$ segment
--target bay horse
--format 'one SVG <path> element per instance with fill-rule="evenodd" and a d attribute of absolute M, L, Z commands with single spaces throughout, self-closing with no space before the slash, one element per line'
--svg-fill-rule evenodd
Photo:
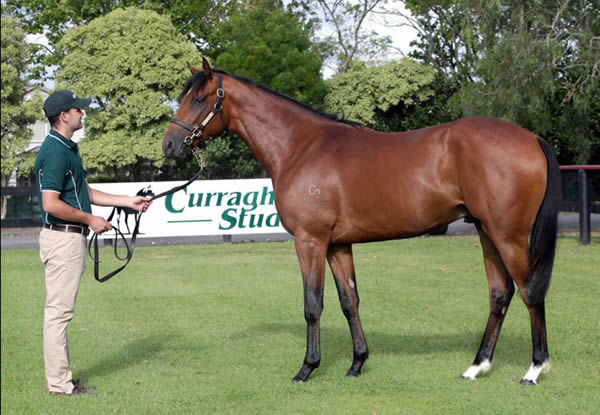
<path fill-rule="evenodd" d="M 369 352 L 359 315 L 359 300 L 351 244 L 413 237 L 424 234 L 460 218 L 467 218 L 474 222 L 480 238 L 489 288 L 489 319 L 473 363 L 461 376 L 473 380 L 490 369 L 496 343 L 516 285 L 530 315 L 532 339 L 532 362 L 521 383 L 527 385 L 536 385 L 540 373 L 549 367 L 544 300 L 549 285 L 555 254 L 558 209 L 561 198 L 559 166 L 550 145 L 533 133 L 507 122 L 491 118 L 469 118 L 418 130 L 395 133 L 383 133 L 320 113 L 294 100 L 244 78 L 213 70 L 204 58 L 201 71 L 189 66 L 192 73 L 179 99 L 180 105 L 164 136 L 162 147 L 167 158 L 180 158 L 208 138 L 228 130 L 242 138 L 272 178 L 276 206 L 283 226 L 295 239 L 295 247 L 303 279 L 305 320 L 307 325 L 307 345 L 303 363 L 293 381 L 306 381 L 320 363 L 320 318 L 323 308 L 325 265 L 326 260 L 333 273 L 342 310 L 348 322 L 353 344 L 353 361 L 346 375 L 358 377 Z"/>

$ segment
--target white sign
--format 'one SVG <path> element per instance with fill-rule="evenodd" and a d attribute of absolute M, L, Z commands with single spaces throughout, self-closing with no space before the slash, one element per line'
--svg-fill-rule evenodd
<path fill-rule="evenodd" d="M 272 183 L 270 179 L 247 179 L 245 180 L 223 180 L 195 181 L 182 190 L 154 201 L 148 210 L 141 217 L 139 237 L 230 235 L 268 233 L 287 233 L 281 225 L 280 219 L 275 207 Z M 149 187 L 155 195 L 185 183 L 184 181 L 171 181 L 167 182 L 91 183 L 90 187 L 107 193 L 132 196 L 142 189 Z M 123 234 L 133 233 L 135 225 L 135 216 L 121 213 L 120 220 L 113 216 L 112 224 L 117 226 Z M 93 214 L 108 218 L 113 207 L 102 207 L 93 205 Z M 106 232 L 103 237 L 114 237 L 113 232 Z"/>

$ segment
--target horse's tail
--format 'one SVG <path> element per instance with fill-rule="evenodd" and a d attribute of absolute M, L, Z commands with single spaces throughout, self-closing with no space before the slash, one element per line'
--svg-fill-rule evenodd
<path fill-rule="evenodd" d="M 527 283 L 527 300 L 529 304 L 538 304 L 543 302 L 550 283 L 555 254 L 557 231 L 557 219 L 562 197 L 560 167 L 549 143 L 538 136 L 538 142 L 547 160 L 547 178 L 545 195 L 531 231 L 529 252 L 530 270 L 530 277 Z"/>

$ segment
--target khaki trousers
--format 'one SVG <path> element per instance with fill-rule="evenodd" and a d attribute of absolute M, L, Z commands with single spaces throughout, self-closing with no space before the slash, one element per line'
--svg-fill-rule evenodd
<path fill-rule="evenodd" d="M 49 391 L 70 393 L 73 387 L 72 381 L 73 377 L 70 367 L 67 327 L 74 315 L 76 299 L 80 284 L 81 277 L 84 271 L 87 257 L 86 238 L 81 234 L 42 229 L 40 235 L 40 257 L 45 266 L 46 298 L 43 332 L 43 343 L 45 367 L 45 372 Z"/>

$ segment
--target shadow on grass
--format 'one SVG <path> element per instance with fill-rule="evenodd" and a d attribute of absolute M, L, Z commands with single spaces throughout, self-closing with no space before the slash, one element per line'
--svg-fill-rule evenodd
<path fill-rule="evenodd" d="M 140 339 L 136 339 L 129 343 L 123 346 L 113 354 L 99 361 L 89 368 L 82 368 L 79 375 L 84 379 L 108 375 L 151 359 L 163 349 L 167 341 L 172 342 L 173 336 L 155 335 L 151 335 Z"/>
<path fill-rule="evenodd" d="M 378 354 L 411 355 L 429 355 L 461 352 L 472 353 L 474 358 L 481 340 L 484 326 L 481 332 L 415 334 L 397 334 L 378 331 L 364 330 L 371 356 Z M 498 342 L 493 363 L 508 364 L 520 366 L 528 363 L 531 355 L 530 333 L 528 332 L 516 336 L 512 333 L 501 333 Z M 326 367 L 336 361 L 347 359 L 350 365 L 352 357 L 352 343 L 349 330 L 338 328 L 321 328 L 322 367 Z M 264 323 L 253 328 L 258 335 L 293 334 L 304 342 L 306 331 L 306 326 L 301 324 Z M 470 360 L 464 364 L 470 364 Z"/>

